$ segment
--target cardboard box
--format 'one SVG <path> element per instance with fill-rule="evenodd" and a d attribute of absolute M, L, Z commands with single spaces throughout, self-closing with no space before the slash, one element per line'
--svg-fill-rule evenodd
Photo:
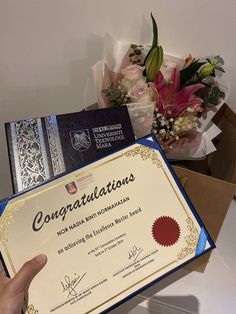
<path fill-rule="evenodd" d="M 224 105 L 215 118 L 215 121 L 223 132 L 218 136 L 216 145 L 218 150 L 212 154 L 209 159 L 209 165 L 211 172 L 215 177 L 231 182 L 236 183 L 236 114 L 226 105 Z"/>
<path fill-rule="evenodd" d="M 174 163 L 174 169 L 192 202 L 210 233 L 214 241 L 216 241 L 228 209 L 231 202 L 236 191 L 236 114 L 225 104 L 217 113 L 213 121 L 219 126 L 222 132 L 216 139 L 215 143 L 217 150 L 204 160 L 198 161 L 187 161 Z M 203 272 L 210 260 L 210 254 L 208 254 L 188 265 L 189 269 Z"/>
<path fill-rule="evenodd" d="M 216 242 L 219 233 L 234 193 L 235 192 L 236 184 L 225 181 L 190 170 L 182 167 L 174 166 L 174 170 L 179 178 L 193 204 L 210 234 L 214 242 Z M 189 269 L 204 272 L 209 260 L 211 252 L 207 254 L 190 263 L 187 267 Z"/>

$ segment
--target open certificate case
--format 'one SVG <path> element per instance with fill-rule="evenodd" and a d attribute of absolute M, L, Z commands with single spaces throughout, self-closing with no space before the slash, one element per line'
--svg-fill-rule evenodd
<path fill-rule="evenodd" d="M 40 253 L 46 253 L 49 262 L 33 281 L 30 287 L 27 313 L 99 313 L 104 312 L 138 293 L 153 283 L 176 270 L 183 265 L 213 248 L 214 244 L 199 217 L 195 211 L 154 137 L 150 136 L 142 139 L 127 147 L 106 157 L 30 190 L 4 200 L 0 203 L 1 207 L 0 230 L 0 250 L 7 271 L 12 277 L 25 261 Z"/>

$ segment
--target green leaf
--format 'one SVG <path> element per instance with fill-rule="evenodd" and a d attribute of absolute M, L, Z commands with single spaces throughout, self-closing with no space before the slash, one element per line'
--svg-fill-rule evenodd
<path fill-rule="evenodd" d="M 225 97 L 225 93 L 222 91 L 216 86 L 214 86 L 210 92 L 202 96 L 203 101 L 203 105 L 206 106 L 210 104 L 215 105 L 215 106 L 219 104 L 220 99 L 224 99 Z"/>
<path fill-rule="evenodd" d="M 215 68 L 210 75 L 211 76 L 215 77 L 216 76 L 215 72 Z"/>
<path fill-rule="evenodd" d="M 218 101 L 217 102 L 216 104 L 218 104 L 219 98 L 223 98 L 225 97 L 225 93 L 222 91 L 216 86 L 214 87 L 213 88 L 211 94 L 211 98 Z"/>
<path fill-rule="evenodd" d="M 141 55 L 142 51 L 138 48 L 137 48 L 135 49 L 134 50 L 134 54 L 137 55 Z"/>
<path fill-rule="evenodd" d="M 223 58 L 218 55 L 219 56 L 215 56 L 214 59 L 216 60 L 217 64 L 220 63 L 223 65 L 224 65 L 224 61 Z"/>
<path fill-rule="evenodd" d="M 106 97 L 108 97 L 109 103 L 113 106 L 118 106 L 128 102 L 130 100 L 125 96 L 125 92 L 121 90 L 114 90 L 112 84 L 109 88 L 102 90 Z"/>
<path fill-rule="evenodd" d="M 217 66 L 214 68 L 223 73 L 225 73 L 225 70 L 221 67 Z"/>

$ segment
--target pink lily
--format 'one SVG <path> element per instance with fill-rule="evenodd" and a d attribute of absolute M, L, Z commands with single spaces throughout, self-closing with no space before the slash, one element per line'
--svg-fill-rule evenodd
<path fill-rule="evenodd" d="M 178 69 L 174 67 L 171 77 L 170 81 L 165 81 L 163 74 L 159 71 L 154 82 L 153 83 L 149 83 L 156 93 L 156 105 L 158 112 L 166 116 L 171 117 L 177 117 L 181 115 L 186 109 L 202 102 L 202 99 L 194 94 L 201 88 L 205 86 L 199 83 L 189 86 L 183 87 L 185 88 L 180 89 L 180 74 Z"/>

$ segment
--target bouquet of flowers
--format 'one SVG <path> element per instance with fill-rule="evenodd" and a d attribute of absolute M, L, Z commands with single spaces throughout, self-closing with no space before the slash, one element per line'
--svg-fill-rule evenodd
<path fill-rule="evenodd" d="M 136 137 L 138 138 L 153 132 L 156 136 L 168 157 L 172 159 L 196 159 L 203 158 L 215 149 L 211 141 L 220 131 L 211 121 L 214 114 L 224 102 L 227 88 L 216 75 L 224 73 L 223 64 L 223 59 L 219 56 L 203 59 L 193 58 L 190 54 L 185 60 L 164 54 L 162 46 L 158 43 L 158 28 L 154 18 L 151 14 L 153 30 L 153 41 L 151 46 L 132 44 L 125 50 L 125 45 L 115 45 L 111 38 L 107 43 L 103 60 L 99 61 L 93 68 L 95 83 L 97 87 L 99 107 L 127 105 Z M 111 57 L 111 46 L 115 55 Z"/>

